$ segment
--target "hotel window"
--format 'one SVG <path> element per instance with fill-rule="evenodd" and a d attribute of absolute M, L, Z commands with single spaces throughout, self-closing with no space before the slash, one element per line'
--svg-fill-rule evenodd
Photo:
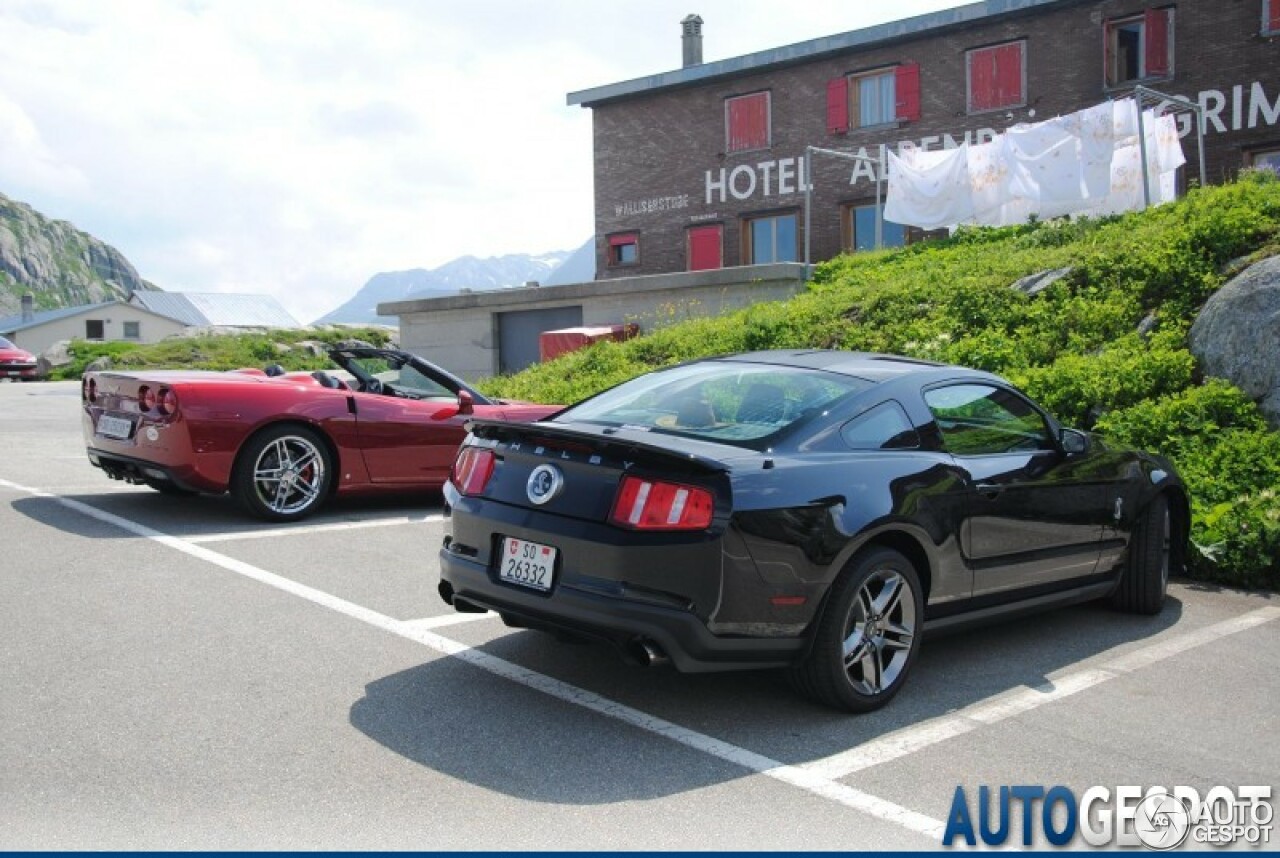
<path fill-rule="evenodd" d="M 1247 165 L 1256 169 L 1268 169 L 1280 175 L 1280 148 L 1270 148 L 1272 149 L 1260 150 L 1247 154 Z"/>
<path fill-rule="evenodd" d="M 914 121 L 920 119 L 920 97 L 919 66 L 915 63 L 904 63 L 893 68 L 844 76 L 827 82 L 827 124 L 829 133 L 846 133 L 852 128 L 862 128 L 902 121 Z"/>
<path fill-rule="evenodd" d="M 843 246 L 845 250 L 855 252 L 867 251 L 876 249 L 875 233 L 876 208 L 875 204 L 847 205 L 842 211 L 844 226 L 844 237 Z M 910 240 L 907 226 L 883 220 L 881 246 L 885 248 L 905 246 Z"/>
<path fill-rule="evenodd" d="M 766 91 L 725 99 L 726 152 L 737 152 L 768 148 L 771 143 L 771 110 L 770 93 Z"/>
<path fill-rule="evenodd" d="M 123 324 L 123 337 L 127 340 L 136 340 L 140 339 L 140 322 L 136 321 L 125 321 Z"/>
<path fill-rule="evenodd" d="M 85 338 L 88 340 L 105 340 L 105 326 L 103 320 L 94 320 L 93 319 L 85 321 Z"/>
<path fill-rule="evenodd" d="M 841 211 L 842 251 L 847 252 L 861 252 L 875 250 L 875 215 L 876 205 L 872 202 L 843 205 Z M 948 237 L 949 229 L 925 230 L 888 221 L 882 221 L 882 248 L 901 247 L 922 241 Z"/>
<path fill-rule="evenodd" d="M 1172 74 L 1172 27 L 1173 17 L 1171 9 L 1148 9 L 1143 14 L 1108 21 L 1105 28 L 1105 44 L 1106 86 L 1119 86 L 1148 79 L 1166 77 Z"/>
<path fill-rule="evenodd" d="M 1022 106 L 1026 103 L 1025 42 L 1017 41 L 968 51 L 966 55 L 967 95 L 967 110 L 971 113 Z"/>
<path fill-rule="evenodd" d="M 609 236 L 608 267 L 618 267 L 634 265 L 638 263 L 638 233 L 627 233 Z"/>
<path fill-rule="evenodd" d="M 1280 0 L 1263 0 L 1262 19 L 1262 33 L 1265 35 L 1273 35 L 1280 34 Z"/>
<path fill-rule="evenodd" d="M 746 264 L 762 264 L 780 262 L 796 262 L 798 257 L 797 230 L 797 216 L 793 213 L 752 218 L 745 221 L 743 254 Z"/>

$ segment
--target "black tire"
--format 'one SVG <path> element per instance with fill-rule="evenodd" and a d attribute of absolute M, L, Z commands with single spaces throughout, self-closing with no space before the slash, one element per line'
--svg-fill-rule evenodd
<path fill-rule="evenodd" d="M 284 425 L 268 428 L 251 438 L 240 451 L 232 476 L 231 492 L 242 507 L 253 516 L 272 521 L 296 521 L 310 515 L 327 499 L 332 484 L 334 468 L 327 446 L 315 431 L 302 426 Z"/>
<path fill-rule="evenodd" d="M 183 488 L 173 483 L 161 480 L 148 480 L 144 481 L 148 487 L 166 496 L 175 497 L 188 497 L 196 495 L 198 492 Z"/>
<path fill-rule="evenodd" d="M 1172 570 L 1175 526 L 1166 495 L 1155 497 L 1136 523 L 1131 535 L 1124 566 L 1119 583 L 1110 598 L 1111 604 L 1122 611 L 1154 616 L 1162 610 L 1167 590 L 1168 579 Z"/>
<path fill-rule="evenodd" d="M 832 707 L 858 713 L 876 710 L 890 701 L 901 689 L 919 650 L 924 612 L 922 589 L 917 571 L 905 556 L 888 548 L 874 548 L 856 556 L 835 580 L 808 654 L 788 671 L 792 686 L 804 696 Z"/>

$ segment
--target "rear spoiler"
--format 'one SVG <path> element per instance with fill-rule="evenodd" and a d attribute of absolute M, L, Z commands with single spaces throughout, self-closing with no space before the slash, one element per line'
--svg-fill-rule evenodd
<path fill-rule="evenodd" d="M 467 428 L 475 437 L 487 440 L 508 442 L 513 440 L 562 442 L 571 449 L 584 449 L 613 458 L 660 462 L 667 465 L 677 464 L 710 473 L 726 472 L 730 470 L 727 464 L 716 459 L 692 453 L 684 453 L 665 447 L 641 441 L 550 426 L 545 423 L 516 423 L 475 418 L 467 422 Z"/>

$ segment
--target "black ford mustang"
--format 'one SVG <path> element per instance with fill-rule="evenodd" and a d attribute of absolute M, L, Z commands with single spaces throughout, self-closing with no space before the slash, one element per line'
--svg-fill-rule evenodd
<path fill-rule="evenodd" d="M 669 660 L 683 671 L 787 667 L 799 691 L 838 708 L 864 712 L 887 703 L 902 686 L 926 631 L 1105 596 L 1130 612 L 1156 613 L 1163 605 L 1169 572 L 1184 559 L 1189 508 L 1183 484 L 1168 461 L 1064 428 L 1000 377 L 973 370 L 891 356 L 829 351 L 774 351 L 704 360 L 644 375 L 533 424 L 474 421 L 445 489 L 449 520 L 441 556 L 441 596 L 460 611 L 494 610 L 510 625 L 608 640 L 645 665 Z"/>

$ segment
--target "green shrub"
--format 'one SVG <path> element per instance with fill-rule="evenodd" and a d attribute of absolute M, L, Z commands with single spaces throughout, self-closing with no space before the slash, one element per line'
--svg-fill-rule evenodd
<path fill-rule="evenodd" d="M 93 360 L 104 356 L 111 357 L 113 366 L 136 369 L 184 367 L 196 369 L 223 370 L 262 366 L 268 363 L 279 363 L 288 370 L 316 370 L 331 366 L 327 357 L 314 357 L 301 350 L 281 350 L 276 344 L 291 346 L 303 340 L 312 340 L 331 344 L 350 339 L 362 340 L 376 346 L 385 346 L 390 340 L 390 334 L 382 328 L 371 328 L 279 330 L 264 334 L 209 335 L 196 337 L 172 337 L 153 344 L 73 340 L 69 348 L 73 362 L 50 372 L 53 379 L 78 379 Z"/>
<path fill-rule="evenodd" d="M 1276 589 L 1280 582 L 1280 486 L 1221 502 L 1194 519 L 1192 530 L 1193 548 L 1189 561 L 1190 570 L 1196 577 L 1243 587 Z"/>

